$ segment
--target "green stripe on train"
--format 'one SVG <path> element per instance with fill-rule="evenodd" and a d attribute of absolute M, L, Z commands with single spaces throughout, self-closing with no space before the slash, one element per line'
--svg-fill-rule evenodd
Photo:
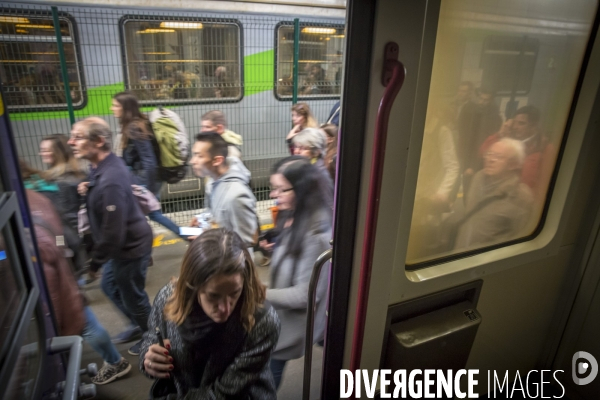
<path fill-rule="evenodd" d="M 245 91 L 245 96 L 249 96 L 254 94 L 273 90 L 274 68 L 274 50 L 268 50 L 263 52 L 258 53 L 244 57 Z M 124 90 L 124 83 L 119 83 L 90 88 L 87 91 L 87 104 L 83 109 L 74 111 L 77 119 L 83 118 L 94 115 L 110 115 L 110 109 L 113 95 Z M 68 111 L 40 111 L 38 112 L 15 112 L 10 114 L 11 121 L 22 121 L 56 119 L 69 119 Z"/>

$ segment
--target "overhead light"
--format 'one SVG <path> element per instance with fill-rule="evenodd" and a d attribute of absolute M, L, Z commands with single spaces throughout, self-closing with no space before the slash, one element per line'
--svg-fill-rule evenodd
<path fill-rule="evenodd" d="M 16 29 L 16 33 L 26 34 L 30 31 L 28 31 L 24 29 Z"/>
<path fill-rule="evenodd" d="M 45 25 L 27 24 L 18 24 L 17 23 L 16 28 L 24 28 L 43 29 L 54 29 L 54 26 L 52 25 Z"/>
<path fill-rule="evenodd" d="M 160 27 L 163 28 L 187 29 L 200 29 L 204 28 L 202 23 L 194 22 L 188 22 L 168 21 L 163 21 L 165 22 L 161 22 Z"/>
<path fill-rule="evenodd" d="M 154 28 L 150 28 L 142 31 L 137 31 L 136 33 L 146 34 L 153 33 L 172 33 L 176 31 L 173 29 L 166 29 Z"/>
<path fill-rule="evenodd" d="M 339 34 L 341 35 L 332 35 L 332 37 L 337 38 L 343 38 L 346 36 L 343 34 Z"/>
<path fill-rule="evenodd" d="M 20 17 L 0 16 L 0 23 L 12 23 L 27 24 L 30 22 L 29 19 L 21 17 Z"/>
<path fill-rule="evenodd" d="M 304 27 L 301 32 L 305 33 L 324 34 L 334 34 L 338 31 L 334 28 L 314 27 Z"/>
<path fill-rule="evenodd" d="M 145 52 L 141 54 L 152 55 L 168 55 L 173 54 L 170 52 Z"/>

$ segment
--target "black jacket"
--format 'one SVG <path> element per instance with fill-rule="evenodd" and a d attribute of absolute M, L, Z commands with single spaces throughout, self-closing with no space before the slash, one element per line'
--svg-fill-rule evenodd
<path fill-rule="evenodd" d="M 149 253 L 152 247 L 152 231 L 139 205 L 132 192 L 131 183 L 131 175 L 122 160 L 112 153 L 99 163 L 96 169 L 91 171 L 86 201 L 88 215 L 91 229 L 95 244 L 92 255 L 92 263 L 101 264 L 111 259 L 132 259 L 141 257 Z"/>
<path fill-rule="evenodd" d="M 127 147 L 123 149 L 122 157 L 125 163 L 130 169 L 134 177 L 132 183 L 145 186 L 156 195 L 160 188 L 161 183 L 158 179 L 158 165 L 152 139 L 143 137 L 142 131 L 139 127 L 131 125 L 129 129 L 129 137 Z"/>

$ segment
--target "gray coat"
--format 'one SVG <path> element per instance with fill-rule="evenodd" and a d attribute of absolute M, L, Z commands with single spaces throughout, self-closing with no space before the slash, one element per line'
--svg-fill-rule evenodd
<path fill-rule="evenodd" d="M 215 221 L 219 226 L 237 233 L 248 247 L 253 246 L 257 238 L 258 222 L 256 214 L 256 200 L 249 185 L 249 177 L 245 172 L 240 169 L 230 167 L 228 172 L 213 182 L 211 192 L 209 196 L 210 202 L 209 207 Z"/>
<path fill-rule="evenodd" d="M 237 399 L 276 400 L 276 393 L 273 378 L 269 365 L 271 352 L 277 342 L 279 331 L 279 321 L 275 310 L 267 305 L 257 310 L 255 317 L 256 322 L 252 330 L 247 333 L 239 320 L 233 320 L 234 315 L 227 321 L 224 333 L 218 342 L 213 344 L 214 348 L 211 352 L 201 378 L 195 377 L 192 353 L 180 336 L 177 326 L 173 322 L 164 320 L 164 308 L 174 289 L 174 285 L 169 283 L 159 291 L 154 301 L 148 324 L 148 330 L 144 335 L 141 351 L 139 357 L 139 368 L 147 377 L 152 378 L 145 373 L 144 364 L 145 355 L 151 345 L 158 342 L 154 329 L 160 326 L 163 337 L 170 340 L 171 346 L 170 354 L 173 358 L 175 367 L 172 374 L 178 394 L 169 395 L 167 399 L 211 399 L 216 400 Z M 193 387 L 191 383 L 200 380 L 200 387 Z"/>
<path fill-rule="evenodd" d="M 308 296 L 308 289 L 314 264 L 320 254 L 330 248 L 329 242 L 331 238 L 331 215 L 325 211 L 313 216 L 308 230 L 303 237 L 302 250 L 300 258 L 296 259 L 287 252 L 288 243 L 290 239 L 290 229 L 284 229 L 277 239 L 271 262 L 271 276 L 270 287 L 267 291 L 267 298 L 277 311 L 281 322 L 281 332 L 278 344 L 273 354 L 273 359 L 284 360 L 295 359 L 303 356 L 304 352 Z M 315 318 L 314 339 L 315 343 L 323 339 L 326 321 L 326 302 L 328 283 L 329 269 L 328 265 L 322 269 L 317 290 L 317 300 Z"/>
<path fill-rule="evenodd" d="M 528 186 L 521 182 L 520 178 L 517 174 L 495 183 L 490 183 L 482 170 L 475 174 L 470 188 L 465 212 L 467 216 L 458 229 L 455 248 L 459 250 L 509 241 L 530 233 L 526 231 L 531 215 L 533 203 L 533 195 Z"/>

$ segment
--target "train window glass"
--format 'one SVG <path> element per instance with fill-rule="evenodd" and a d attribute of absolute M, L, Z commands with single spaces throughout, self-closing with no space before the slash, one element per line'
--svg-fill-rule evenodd
<path fill-rule="evenodd" d="M 11 400 L 32 399 L 35 389 L 36 383 L 39 377 L 41 363 L 40 338 L 38 321 L 35 315 L 30 319 L 27 334 L 22 343 L 23 343 L 18 354 L 16 362 L 5 392 L 5 400 Z"/>
<path fill-rule="evenodd" d="M 341 92 L 341 79 L 343 68 L 343 59 L 345 39 L 344 27 L 340 25 L 300 25 L 299 55 L 298 62 L 298 97 L 308 97 L 339 96 Z M 277 71 L 276 93 L 278 98 L 283 99 L 291 98 L 293 91 L 294 41 L 294 25 L 287 23 L 280 23 L 276 29 L 277 41 L 276 63 Z"/>
<path fill-rule="evenodd" d="M 210 21 L 202 19 L 184 20 L 163 18 L 153 19 L 141 19 L 137 17 L 125 17 L 122 21 L 125 55 L 125 65 L 126 87 L 137 95 L 142 103 L 188 103 L 206 99 L 217 100 L 238 100 L 242 98 L 241 72 L 241 27 L 236 21 Z"/>
<path fill-rule="evenodd" d="M 4 353 L 8 335 L 15 325 L 26 290 L 23 284 L 15 275 L 15 269 L 17 266 L 12 263 L 7 241 L 4 232 L 0 231 L 0 350 Z"/>
<path fill-rule="evenodd" d="M 0 78 L 3 84 L 5 100 L 11 110 L 22 110 L 61 109 L 66 108 L 67 104 L 53 20 L 50 16 L 7 14 L 0 13 Z M 82 82 L 77 54 L 76 40 L 72 21 L 64 16 L 59 19 L 72 102 L 75 107 L 84 106 L 84 95 L 82 91 Z"/>
<path fill-rule="evenodd" d="M 532 237 L 540 226 L 542 215 L 550 194 L 548 190 L 563 137 L 597 7 L 597 0 L 579 0 L 567 3 L 559 2 L 483 0 L 443 0 L 441 4 L 429 95 L 406 262 L 409 270 L 488 250 Z"/>

